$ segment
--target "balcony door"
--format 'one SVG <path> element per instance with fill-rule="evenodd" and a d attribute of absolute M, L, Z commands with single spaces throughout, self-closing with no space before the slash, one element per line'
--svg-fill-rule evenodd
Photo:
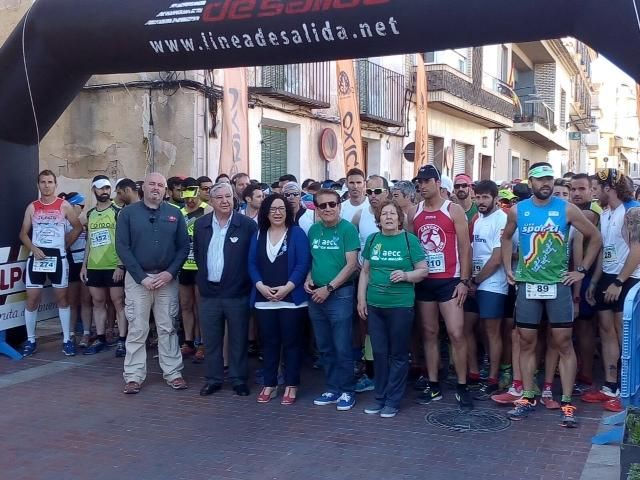
<path fill-rule="evenodd" d="M 278 180 L 279 177 L 287 173 L 287 130 L 283 128 L 263 126 L 261 130 L 262 136 L 261 169 L 261 181 L 270 184 Z"/>

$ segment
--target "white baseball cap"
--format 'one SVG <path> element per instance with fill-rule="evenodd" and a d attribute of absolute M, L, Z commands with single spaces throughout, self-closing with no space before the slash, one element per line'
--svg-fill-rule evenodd
<path fill-rule="evenodd" d="M 447 190 L 449 194 L 453 193 L 453 182 L 451 178 L 446 175 L 441 175 L 441 188 Z"/>

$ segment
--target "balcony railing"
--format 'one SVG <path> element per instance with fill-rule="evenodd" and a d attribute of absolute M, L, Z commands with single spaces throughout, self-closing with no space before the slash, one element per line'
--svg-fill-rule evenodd
<path fill-rule="evenodd" d="M 514 118 L 514 123 L 536 123 L 542 126 L 551 132 L 555 132 L 557 130 L 557 126 L 555 123 L 555 113 L 547 104 L 541 101 L 530 101 L 526 102 L 522 102 L 522 111 L 516 111 Z"/>
<path fill-rule="evenodd" d="M 367 121 L 388 126 L 403 126 L 404 122 L 403 118 L 405 85 L 404 75 L 380 66 L 367 60 L 357 60 L 356 69 L 361 119 Z"/>
<path fill-rule="evenodd" d="M 513 115 L 513 104 L 507 100 L 496 94 L 491 93 L 483 89 L 474 87 L 470 80 L 452 71 L 445 65 L 431 65 L 428 70 L 428 91 L 433 92 L 444 91 L 447 93 L 459 98 L 472 105 L 477 106 L 498 114 L 505 118 L 511 119 Z"/>
<path fill-rule="evenodd" d="M 253 67 L 251 71 L 249 83 L 249 91 L 254 94 L 258 94 L 315 109 L 329 108 L 331 99 L 330 82 L 330 62 L 320 62 L 318 63 L 311 63 Z"/>

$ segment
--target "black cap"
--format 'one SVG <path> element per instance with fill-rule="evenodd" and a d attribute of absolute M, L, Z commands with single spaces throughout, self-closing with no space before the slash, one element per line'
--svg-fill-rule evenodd
<path fill-rule="evenodd" d="M 425 180 L 434 179 L 440 182 L 441 178 L 441 175 L 439 171 L 435 166 L 431 164 L 427 164 L 422 166 L 419 170 L 416 177 L 411 181 L 415 182 L 417 180 Z"/>
<path fill-rule="evenodd" d="M 532 193 L 530 189 L 526 183 L 518 183 L 513 186 L 512 190 L 513 194 L 517 196 L 519 200 L 520 201 L 525 200 L 531 197 Z"/>

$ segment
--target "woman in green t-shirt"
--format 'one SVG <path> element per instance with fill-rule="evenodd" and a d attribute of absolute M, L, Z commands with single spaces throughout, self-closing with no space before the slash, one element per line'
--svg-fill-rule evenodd
<path fill-rule="evenodd" d="M 414 314 L 414 284 L 423 280 L 428 274 L 424 251 L 416 236 L 401 230 L 404 220 L 404 211 L 390 199 L 381 203 L 375 214 L 376 221 L 381 229 L 381 232 L 370 235 L 364 247 L 363 256 L 364 261 L 358 285 L 358 313 L 367 322 L 374 356 L 375 386 L 375 403 L 363 411 L 370 414 L 379 414 L 383 417 L 390 418 L 396 415 L 405 390 L 409 369 L 409 350 Z"/>

